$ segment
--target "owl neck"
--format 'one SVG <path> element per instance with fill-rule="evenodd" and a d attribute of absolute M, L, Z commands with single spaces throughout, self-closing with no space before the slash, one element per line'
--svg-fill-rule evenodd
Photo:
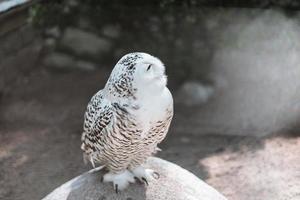
<path fill-rule="evenodd" d="M 149 84 L 149 86 L 144 88 L 138 88 L 136 94 L 135 92 L 135 96 L 138 102 L 142 103 L 145 102 L 150 102 L 155 101 L 160 99 L 164 92 L 167 88 L 165 84 L 155 85 L 155 83 L 151 83 L 153 84 Z"/>
<path fill-rule="evenodd" d="M 123 85 L 122 82 L 108 80 L 108 81 L 105 86 L 104 90 L 104 94 L 106 98 L 113 102 L 121 104 L 135 104 L 141 102 L 151 101 L 156 99 L 160 97 L 166 88 L 167 80 L 167 76 L 163 76 L 159 79 L 155 80 L 148 84 L 138 84 L 134 83 L 129 85 Z"/>
<path fill-rule="evenodd" d="M 105 98 L 106 98 L 112 103 L 117 103 L 125 108 L 127 107 L 130 110 L 138 110 L 143 107 L 156 102 L 160 102 L 164 93 L 167 88 L 166 86 L 160 88 L 156 88 L 156 90 L 152 90 L 148 88 L 142 89 L 144 90 L 138 89 L 133 93 L 134 94 L 129 96 L 125 95 L 128 93 L 119 93 L 113 92 L 111 91 L 115 91 L 115 89 L 107 87 L 104 88 L 104 92 Z"/>

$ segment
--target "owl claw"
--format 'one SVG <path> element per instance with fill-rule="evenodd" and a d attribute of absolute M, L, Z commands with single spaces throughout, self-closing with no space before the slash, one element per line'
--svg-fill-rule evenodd
<path fill-rule="evenodd" d="M 110 172 L 104 175 L 103 178 L 103 182 L 112 182 L 113 184 L 114 189 L 116 193 L 125 189 L 130 183 L 134 183 L 135 181 L 133 175 L 127 170 L 126 170 L 116 174 Z"/>
<path fill-rule="evenodd" d="M 149 185 L 147 179 L 143 177 L 141 178 L 147 186 Z"/>
<path fill-rule="evenodd" d="M 160 178 L 159 177 L 159 174 L 156 172 L 150 169 L 145 169 L 144 167 L 140 166 L 132 170 L 131 171 L 136 178 L 137 179 L 141 182 L 147 185 L 147 186 L 149 185 L 149 181 L 156 179 Z"/>
<path fill-rule="evenodd" d="M 145 177 L 137 178 L 139 177 L 134 177 L 134 178 L 138 183 L 142 184 L 146 184 L 148 186 L 149 185 L 147 179 Z"/>
<path fill-rule="evenodd" d="M 141 180 L 137 177 L 135 176 L 134 178 L 136 182 L 140 183 L 141 185 Z"/>

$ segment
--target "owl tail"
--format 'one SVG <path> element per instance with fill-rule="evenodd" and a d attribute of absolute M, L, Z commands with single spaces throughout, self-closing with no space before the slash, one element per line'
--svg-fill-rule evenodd
<path fill-rule="evenodd" d="M 93 169 L 89 171 L 91 173 L 96 172 L 101 170 L 106 166 L 104 165 L 100 165 L 102 166 L 95 167 L 95 164 L 93 159 L 92 156 L 90 156 L 85 153 L 83 153 L 83 160 L 85 165 L 88 164 L 89 161 L 92 165 L 93 167 Z"/>
<path fill-rule="evenodd" d="M 94 169 L 95 168 L 95 164 L 92 156 L 89 155 L 85 153 L 83 153 L 83 160 L 85 165 L 89 163 L 89 161 L 92 165 Z"/>
<path fill-rule="evenodd" d="M 103 165 L 98 167 L 97 167 L 89 171 L 89 173 L 92 173 L 97 172 L 101 170 L 106 166 Z"/>
<path fill-rule="evenodd" d="M 152 155 L 154 155 L 158 153 L 159 151 L 163 151 L 158 147 L 155 147 L 152 153 Z"/>
<path fill-rule="evenodd" d="M 157 146 L 155 150 L 157 151 L 155 152 L 161 151 L 163 150 L 158 147 Z"/>

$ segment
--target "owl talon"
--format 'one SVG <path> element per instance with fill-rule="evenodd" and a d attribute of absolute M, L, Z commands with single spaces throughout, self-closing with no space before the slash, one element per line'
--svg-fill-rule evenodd
<path fill-rule="evenodd" d="M 140 179 L 138 177 L 134 177 L 135 181 L 141 184 L 142 183 Z"/>
<path fill-rule="evenodd" d="M 135 177 L 137 177 L 138 180 L 143 183 L 147 185 L 147 186 L 149 185 L 149 181 L 156 179 L 160 178 L 159 177 L 159 174 L 150 169 L 145 169 L 144 167 L 140 166 L 132 170 L 131 171 Z"/>
<path fill-rule="evenodd" d="M 137 177 L 134 177 L 134 178 L 138 184 L 147 184 L 148 186 L 148 183 L 146 179 L 144 178 L 145 179 L 141 178 L 141 179 Z"/>
<path fill-rule="evenodd" d="M 130 183 L 134 183 L 135 181 L 133 175 L 127 170 L 125 170 L 119 173 L 112 173 L 110 172 L 104 175 L 103 178 L 103 182 L 112 182 L 114 187 L 115 192 L 118 193 L 120 191 L 124 190 Z"/>
<path fill-rule="evenodd" d="M 148 186 L 149 185 L 147 179 L 143 177 L 142 178 L 143 182 Z"/>

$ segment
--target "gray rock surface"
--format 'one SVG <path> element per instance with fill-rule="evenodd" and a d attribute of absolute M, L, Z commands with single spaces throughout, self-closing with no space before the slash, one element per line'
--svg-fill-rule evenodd
<path fill-rule="evenodd" d="M 58 188 L 44 198 L 43 200 L 80 200 L 91 199 L 120 200 L 194 200 L 225 200 L 227 199 L 211 187 L 186 170 L 176 165 L 164 160 L 157 158 L 149 158 L 147 165 L 153 169 L 160 173 L 160 178 L 149 182 L 149 187 L 138 183 L 132 184 L 125 190 L 118 194 L 115 193 L 111 184 L 107 183 L 101 183 L 100 180 L 101 175 L 103 175 L 103 171 L 93 172 L 94 170 L 88 172 L 69 181 Z"/>
<path fill-rule="evenodd" d="M 111 43 L 107 40 L 99 37 L 93 33 L 92 33 L 82 30 L 74 28 L 69 28 L 65 30 L 61 43 L 63 47 L 73 52 L 77 55 L 80 56 L 84 55 L 85 56 L 98 57 L 103 53 L 110 51 L 111 47 Z"/>

